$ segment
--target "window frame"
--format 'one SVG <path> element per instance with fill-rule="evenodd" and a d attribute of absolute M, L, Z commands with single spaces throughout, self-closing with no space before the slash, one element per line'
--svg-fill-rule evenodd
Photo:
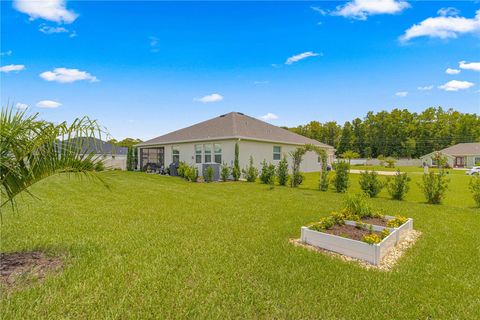
<path fill-rule="evenodd" d="M 213 143 L 213 162 L 219 164 L 223 163 L 222 162 L 222 145 L 219 143 Z M 219 160 L 217 160 L 217 157 L 219 157 Z M 218 149 L 216 148 L 218 145 Z"/>
<path fill-rule="evenodd" d="M 273 154 L 272 159 L 276 161 L 281 160 L 282 150 L 281 146 L 275 145 L 273 147 Z M 278 148 L 278 151 L 275 151 L 275 148 Z M 275 157 L 277 156 L 278 158 Z"/>
<path fill-rule="evenodd" d="M 200 164 L 202 163 L 203 153 L 203 145 L 201 144 L 195 144 L 194 146 L 195 158 L 195 162 L 196 164 Z"/>
<path fill-rule="evenodd" d="M 177 162 L 178 164 L 180 161 L 180 153 L 179 146 L 172 146 L 172 161 L 173 163 Z M 178 157 L 178 159 L 179 160 L 175 161 L 175 157 Z"/>
<path fill-rule="evenodd" d="M 203 147 L 204 159 L 204 163 L 212 163 L 212 150 L 213 152 L 212 148 L 213 148 L 212 144 L 204 144 Z M 209 157 L 208 161 L 207 162 L 207 157 Z M 208 146 L 208 151 L 207 149 Z"/>

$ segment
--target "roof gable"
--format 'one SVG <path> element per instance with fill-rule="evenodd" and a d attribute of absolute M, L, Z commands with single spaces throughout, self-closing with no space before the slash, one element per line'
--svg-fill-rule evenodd
<path fill-rule="evenodd" d="M 328 148 L 332 147 L 315 140 L 302 136 L 285 129 L 270 124 L 238 112 L 230 112 L 230 113 L 219 116 L 203 122 L 178 130 L 172 132 L 141 143 L 138 146 L 165 144 L 218 139 L 230 139 L 234 138 L 276 142 L 280 143 L 301 145 L 306 144 L 312 144 Z"/>
<path fill-rule="evenodd" d="M 480 155 L 480 143 L 460 143 L 453 146 L 440 150 L 443 153 L 456 156 L 476 155 Z"/>

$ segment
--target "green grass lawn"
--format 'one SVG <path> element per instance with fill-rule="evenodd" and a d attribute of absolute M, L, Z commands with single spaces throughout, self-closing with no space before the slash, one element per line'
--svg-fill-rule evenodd
<path fill-rule="evenodd" d="M 393 168 L 389 168 L 384 166 L 373 166 L 357 165 L 353 165 L 352 164 L 351 169 L 358 170 L 362 170 L 389 171 L 395 171 L 399 170 L 402 172 L 417 173 L 422 174 L 425 172 L 424 171 L 423 167 L 411 166 L 401 166 Z M 462 175 L 466 176 L 466 170 L 460 169 L 445 169 L 449 174 Z M 429 171 L 438 172 L 439 172 L 439 169 L 435 168 L 429 168 Z"/>
<path fill-rule="evenodd" d="M 270 190 L 266 185 L 245 183 L 227 183 L 193 184 L 177 178 L 128 172 L 109 172 L 104 174 L 112 186 L 110 191 L 94 182 L 71 180 L 64 176 L 50 178 L 31 189 L 41 201 L 26 197 L 19 199 L 19 213 L 6 212 L 3 218 L 1 250 L 6 252 L 39 249 L 64 256 L 65 270 L 41 283 L 11 292 L 2 292 L 1 306 L 2 319 L 67 318 L 95 319 L 100 318 L 279 318 L 402 319 L 475 319 L 480 315 L 480 213 L 466 192 L 451 192 L 442 206 L 425 205 L 414 185 L 406 202 L 387 200 L 384 194 L 373 201 L 376 208 L 383 208 L 394 215 L 398 213 L 415 218 L 415 228 L 423 232 L 422 237 L 391 272 L 362 269 L 357 265 L 291 245 L 287 239 L 300 236 L 300 227 L 342 206 L 345 195 L 315 191 L 319 174 L 308 174 L 305 184 L 299 189 L 280 187 Z M 466 189 L 466 180 L 460 176 L 452 178 L 451 187 Z M 356 192 L 358 175 L 352 175 L 352 191 Z"/>

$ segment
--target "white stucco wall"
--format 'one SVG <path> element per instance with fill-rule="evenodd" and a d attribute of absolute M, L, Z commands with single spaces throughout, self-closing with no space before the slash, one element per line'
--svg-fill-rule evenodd
<path fill-rule="evenodd" d="M 251 155 L 254 159 L 254 164 L 259 170 L 261 167 L 261 162 L 264 160 L 277 166 L 279 160 L 273 160 L 273 146 L 281 146 L 281 153 L 286 155 L 289 163 L 289 168 L 291 165 L 291 158 L 288 154 L 300 146 L 267 142 L 263 142 L 248 140 L 239 140 L 239 161 L 241 170 L 247 166 Z M 180 160 L 190 165 L 197 165 L 200 170 L 201 164 L 195 164 L 195 144 L 208 144 L 219 143 L 222 147 L 222 162 L 229 166 L 233 166 L 235 150 L 235 144 L 238 140 L 220 140 L 216 141 L 201 141 L 175 144 L 159 145 L 154 147 L 164 147 L 165 153 L 165 166 L 167 167 L 173 160 L 173 155 L 172 151 L 174 146 L 180 150 Z M 317 154 L 313 152 L 307 152 L 304 157 L 301 166 L 301 171 L 305 172 L 320 171 L 320 166 Z M 329 165 L 333 160 L 333 150 L 329 150 Z M 212 154 L 212 162 L 213 160 L 213 152 Z M 198 171 L 201 175 L 201 170 Z"/>
<path fill-rule="evenodd" d="M 126 170 L 127 168 L 127 156 L 125 155 L 117 155 L 113 157 L 112 156 L 108 156 L 104 159 L 105 167 L 108 169 L 115 169 Z"/>
<path fill-rule="evenodd" d="M 271 163 L 277 165 L 280 160 L 273 160 L 273 146 L 281 146 L 281 154 L 286 156 L 289 164 L 289 170 L 292 163 L 289 153 L 300 146 L 275 143 L 243 140 L 239 141 L 240 153 L 239 161 L 242 169 L 248 165 L 250 156 L 253 156 L 254 160 L 254 164 L 257 168 L 261 169 L 261 164 L 265 159 L 267 163 Z M 314 152 L 307 152 L 304 156 L 300 167 L 301 171 L 306 172 L 320 171 L 320 164 L 318 161 L 318 155 Z"/>
<path fill-rule="evenodd" d="M 125 155 L 114 155 L 116 156 L 108 155 L 97 154 L 93 157 L 94 161 L 100 160 L 103 161 L 104 165 L 106 169 L 115 169 L 126 170 L 127 168 L 127 156 Z"/>

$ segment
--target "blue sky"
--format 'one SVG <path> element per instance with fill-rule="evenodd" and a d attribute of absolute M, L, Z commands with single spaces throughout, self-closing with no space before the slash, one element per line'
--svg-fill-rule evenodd
<path fill-rule="evenodd" d="M 74 1 L 50 0 L 43 6 L 20 1 L 1 1 L 1 103 L 5 106 L 9 102 L 41 114 L 44 119 L 58 122 L 85 115 L 99 120 L 115 138 L 134 137 L 146 139 L 231 111 L 240 111 L 255 117 L 261 117 L 276 125 L 296 126 L 313 120 L 342 122 L 364 116 L 367 111 L 389 110 L 395 107 L 418 111 L 430 106 L 452 107 L 463 112 L 480 114 L 480 3 L 460 1 L 453 2 L 435 1 L 410 2 L 395 0 L 356 0 L 348 2 L 178 2 Z"/>

